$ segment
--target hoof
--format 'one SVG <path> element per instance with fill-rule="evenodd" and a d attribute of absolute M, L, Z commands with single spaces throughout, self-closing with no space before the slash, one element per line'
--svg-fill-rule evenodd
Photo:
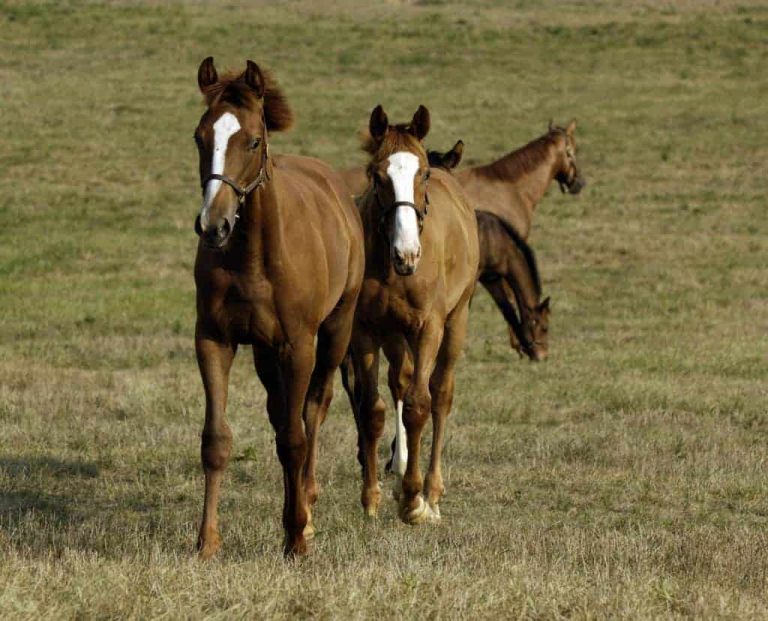
<path fill-rule="evenodd" d="M 409 509 L 407 505 L 401 503 L 399 512 L 401 520 L 405 523 L 411 525 L 417 525 L 427 523 L 435 523 L 440 520 L 439 509 L 435 512 L 420 494 L 417 498 L 417 506 Z"/>
<path fill-rule="evenodd" d="M 378 505 L 370 505 L 367 507 L 365 507 L 365 514 L 367 518 L 372 519 L 376 519 L 378 516 Z"/>
<path fill-rule="evenodd" d="M 312 522 L 308 522 L 303 531 L 303 536 L 305 540 L 312 540 L 315 536 L 315 530 Z"/>
<path fill-rule="evenodd" d="M 200 536 L 197 543 L 197 548 L 198 558 L 205 561 L 213 558 L 220 548 L 221 546 L 221 539 L 218 533 L 214 532 L 205 536 L 201 535 Z"/>
<path fill-rule="evenodd" d="M 303 534 L 290 544 L 286 538 L 283 546 L 284 556 L 287 560 L 293 560 L 308 555 L 308 548 L 306 540 Z"/>
<path fill-rule="evenodd" d="M 376 518 L 378 514 L 378 510 L 380 503 L 382 493 L 381 492 L 381 483 L 377 481 L 375 488 L 371 491 L 364 488 L 361 499 L 365 515 L 370 518 Z"/>

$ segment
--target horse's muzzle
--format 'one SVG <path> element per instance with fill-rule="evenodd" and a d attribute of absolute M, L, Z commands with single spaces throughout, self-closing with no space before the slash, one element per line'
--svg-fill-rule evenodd
<path fill-rule="evenodd" d="M 218 249 L 222 248 L 228 241 L 232 233 L 233 228 L 230 222 L 227 218 L 222 218 L 217 224 L 210 224 L 203 229 L 200 217 L 198 214 L 194 226 L 196 234 L 200 237 L 205 245 L 211 248 Z"/>
<path fill-rule="evenodd" d="M 582 189 L 586 186 L 586 181 L 582 177 L 576 176 L 567 186 L 568 192 L 571 194 L 579 194 Z"/>

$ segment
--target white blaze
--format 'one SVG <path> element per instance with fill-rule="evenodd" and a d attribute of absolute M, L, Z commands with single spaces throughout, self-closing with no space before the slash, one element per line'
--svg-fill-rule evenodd
<path fill-rule="evenodd" d="M 224 112 L 213 125 L 214 135 L 214 146 L 210 174 L 223 174 L 224 170 L 227 147 L 230 137 L 236 133 L 241 127 L 235 115 L 229 112 Z M 201 224 L 204 229 L 207 224 L 210 207 L 222 184 L 221 180 L 215 179 L 208 182 L 205 189 L 203 204 L 200 216 Z"/>
<path fill-rule="evenodd" d="M 408 452 L 406 438 L 406 433 L 403 422 L 403 402 L 398 399 L 397 404 L 396 418 L 395 423 L 396 427 L 395 434 L 395 443 L 392 462 L 392 471 L 402 478 L 405 473 L 408 456 Z"/>
<path fill-rule="evenodd" d="M 398 152 L 389 156 L 387 173 L 392 181 L 396 201 L 405 201 L 414 203 L 414 179 L 419 167 L 419 159 L 415 154 L 407 152 Z M 415 209 L 409 206 L 398 206 L 395 212 L 392 245 L 403 256 L 413 259 L 420 254 L 420 246 L 418 221 Z"/>

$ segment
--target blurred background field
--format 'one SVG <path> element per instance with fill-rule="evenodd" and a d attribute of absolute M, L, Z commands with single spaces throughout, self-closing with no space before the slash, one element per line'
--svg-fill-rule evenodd
<path fill-rule="evenodd" d="M 2 618 L 143 617 L 523 617 L 762 617 L 768 615 L 768 221 L 766 214 L 768 143 L 768 5 L 764 2 L 446 1 L 317 3 L 299 2 L 0 2 L 0 585 Z M 476 295 L 448 434 L 443 522 L 435 528 L 410 528 L 398 523 L 392 503 L 373 524 L 361 517 L 353 419 L 339 388 L 322 436 L 315 553 L 298 566 L 280 559 L 281 475 L 258 381 L 245 350 L 235 363 L 229 411 L 236 440 L 221 512 L 224 547 L 220 560 L 204 566 L 191 559 L 203 490 L 198 455 L 204 401 L 194 358 L 193 220 L 200 203 L 193 133 L 201 108 L 196 67 L 209 54 L 220 67 L 241 68 L 247 57 L 273 70 L 298 115 L 294 131 L 272 137 L 274 150 L 318 156 L 341 168 L 363 162 L 356 135 L 377 102 L 395 119 L 406 121 L 421 102 L 433 113 L 429 146 L 445 150 L 461 137 L 466 144 L 464 164 L 487 162 L 545 132 L 550 117 L 562 124 L 577 117 L 578 159 L 589 184 L 579 197 L 561 196 L 555 184 L 538 208 L 531 239 L 553 307 L 550 360 L 537 366 L 520 360 L 509 349 L 502 319 L 483 290 Z"/>

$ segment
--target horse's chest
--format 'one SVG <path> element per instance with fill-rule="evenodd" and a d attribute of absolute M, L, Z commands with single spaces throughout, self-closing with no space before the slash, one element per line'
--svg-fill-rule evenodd
<path fill-rule="evenodd" d="M 390 287 L 378 281 L 365 281 L 358 303 L 358 316 L 362 322 L 373 328 L 381 328 L 386 330 L 417 331 L 422 327 L 429 313 L 430 303 L 429 296 L 420 290 L 412 291 L 404 288 Z"/>
<path fill-rule="evenodd" d="M 233 276 L 226 278 L 218 279 L 204 311 L 204 321 L 210 324 L 228 340 L 241 343 L 270 342 L 274 341 L 280 328 L 275 312 L 271 285 L 264 279 L 255 279 Z"/>

